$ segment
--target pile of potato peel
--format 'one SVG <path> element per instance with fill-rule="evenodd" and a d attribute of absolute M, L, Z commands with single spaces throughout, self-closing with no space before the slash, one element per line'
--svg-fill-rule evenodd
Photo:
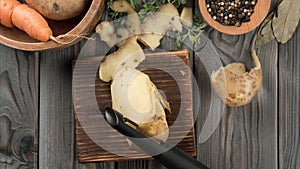
<path fill-rule="evenodd" d="M 168 30 L 182 31 L 182 21 L 176 8 L 173 4 L 169 3 L 161 6 L 156 13 L 149 15 L 141 22 L 139 16 L 127 1 L 123 0 L 118 0 L 113 2 L 112 9 L 116 12 L 128 13 L 123 27 L 115 27 L 113 23 L 107 21 L 103 21 L 95 28 L 100 37 L 109 47 L 118 46 L 118 50 L 106 56 L 104 60 L 100 63 L 99 74 L 100 79 L 106 82 L 112 81 L 111 86 L 112 107 L 119 112 L 125 117 L 137 124 L 136 129 L 140 131 L 147 136 L 160 141 L 167 141 L 169 133 L 168 123 L 167 123 L 165 110 L 172 111 L 168 102 L 159 92 L 157 88 L 146 74 L 136 69 L 135 68 L 146 58 L 141 46 L 137 43 L 140 42 L 150 49 L 154 50 L 160 45 L 160 41 L 164 36 Z M 184 18 L 189 18 L 185 16 Z"/>
<path fill-rule="evenodd" d="M 129 36 L 137 36 L 139 41 L 149 48 L 154 50 L 160 45 L 160 41 L 169 30 L 175 30 L 182 33 L 183 28 L 182 23 L 191 26 L 192 24 L 192 13 L 186 11 L 192 11 L 192 9 L 185 7 L 182 12 L 180 17 L 178 11 L 176 7 L 172 3 L 168 3 L 161 6 L 155 13 L 148 15 L 141 21 L 137 13 L 126 0 L 118 0 L 113 2 L 112 6 L 112 10 L 116 12 L 125 13 L 127 14 L 126 19 L 124 26 L 115 27 L 113 22 L 103 21 L 96 27 L 96 31 L 100 36 L 101 40 L 105 42 L 110 47 L 116 46 L 121 46 L 124 42 Z"/>

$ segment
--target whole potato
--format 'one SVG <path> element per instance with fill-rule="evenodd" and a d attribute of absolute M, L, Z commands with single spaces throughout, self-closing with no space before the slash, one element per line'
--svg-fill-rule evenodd
<path fill-rule="evenodd" d="M 77 16 L 83 11 L 89 0 L 26 0 L 27 4 L 31 7 L 36 10 L 44 16 L 44 17 L 55 20 L 63 20 L 72 18 Z"/>

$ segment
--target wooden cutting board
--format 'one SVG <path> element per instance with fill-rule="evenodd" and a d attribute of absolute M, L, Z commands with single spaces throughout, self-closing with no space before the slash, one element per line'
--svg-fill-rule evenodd
<path fill-rule="evenodd" d="M 99 117 L 99 113 L 95 112 L 89 105 L 89 97 L 86 93 L 86 88 L 92 88 L 95 93 L 96 100 L 100 110 L 103 111 L 106 106 L 111 106 L 110 84 L 100 80 L 92 65 L 101 61 L 104 57 L 87 57 L 84 59 L 77 60 L 76 65 L 80 63 L 80 67 L 73 70 L 73 86 L 76 127 L 76 138 L 79 160 L 81 162 L 114 161 L 140 159 L 151 159 L 148 155 L 136 151 L 128 146 L 127 141 L 122 137 L 103 137 L 106 133 L 117 132 L 112 128 L 103 122 L 99 122 L 96 117 Z M 163 94 L 170 103 L 172 112 L 167 114 L 167 120 L 170 127 L 169 139 L 167 140 L 171 143 L 182 140 L 176 145 L 190 155 L 195 157 L 196 153 L 194 131 L 194 125 L 192 105 L 192 93 L 191 72 L 189 69 L 189 57 L 187 49 L 182 51 L 151 53 L 146 53 L 146 59 L 136 68 L 148 74 L 152 81 Z M 124 153 L 120 156 L 109 152 L 97 144 L 97 140 L 107 143 L 117 150 L 121 149 Z M 92 76 L 95 80 L 95 84 L 84 83 L 85 79 Z M 77 117 L 84 117 L 84 125 L 82 125 Z M 85 133 L 88 130 L 90 134 Z"/>

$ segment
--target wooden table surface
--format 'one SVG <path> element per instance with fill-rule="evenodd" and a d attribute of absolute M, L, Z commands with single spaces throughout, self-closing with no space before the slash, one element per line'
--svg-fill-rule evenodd
<path fill-rule="evenodd" d="M 79 163 L 77 159 L 75 138 L 74 113 L 72 98 L 72 61 L 79 55 L 83 42 L 61 50 L 41 52 L 25 52 L 0 45 L 0 169 L 30 168 L 51 169 L 159 169 L 164 167 L 154 161 L 144 160 L 101 163 Z M 251 103 L 245 106 L 234 108 L 226 107 L 221 121 L 217 129 L 206 142 L 197 144 L 197 159 L 214 169 L 300 169 L 300 163 L 300 25 L 291 39 L 285 44 L 279 44 L 274 40 L 258 49 L 257 50 L 263 69 L 263 86 Z M 254 31 L 244 35 L 234 36 L 227 35 L 208 29 L 206 33 L 216 47 L 224 64 L 237 61 L 251 65 L 250 50 L 250 44 Z M 195 133 L 198 137 L 205 121 L 208 108 L 205 103 L 209 94 L 208 90 L 210 86 L 208 76 L 196 55 L 191 52 L 191 58 L 194 62 L 194 72 L 196 77 L 201 78 L 198 83 L 201 96 L 201 107 L 195 127 Z M 174 42 L 164 39 L 162 49 L 174 49 Z M 272 10 L 277 1 L 273 0 Z M 195 12 L 199 14 L 196 4 Z"/>

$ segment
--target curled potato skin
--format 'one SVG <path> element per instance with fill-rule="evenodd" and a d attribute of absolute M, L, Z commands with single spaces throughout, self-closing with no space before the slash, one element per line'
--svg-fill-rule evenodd
<path fill-rule="evenodd" d="M 216 93 L 223 101 L 227 106 L 233 106 L 231 107 L 241 106 L 245 105 L 251 102 L 252 99 L 260 89 L 262 85 L 262 70 L 261 65 L 255 51 L 252 51 L 252 57 L 254 61 L 255 67 L 250 70 L 250 72 L 245 72 L 245 66 L 241 63 L 232 63 L 223 67 L 219 68 L 216 72 L 212 72 L 211 79 L 213 88 Z"/>

